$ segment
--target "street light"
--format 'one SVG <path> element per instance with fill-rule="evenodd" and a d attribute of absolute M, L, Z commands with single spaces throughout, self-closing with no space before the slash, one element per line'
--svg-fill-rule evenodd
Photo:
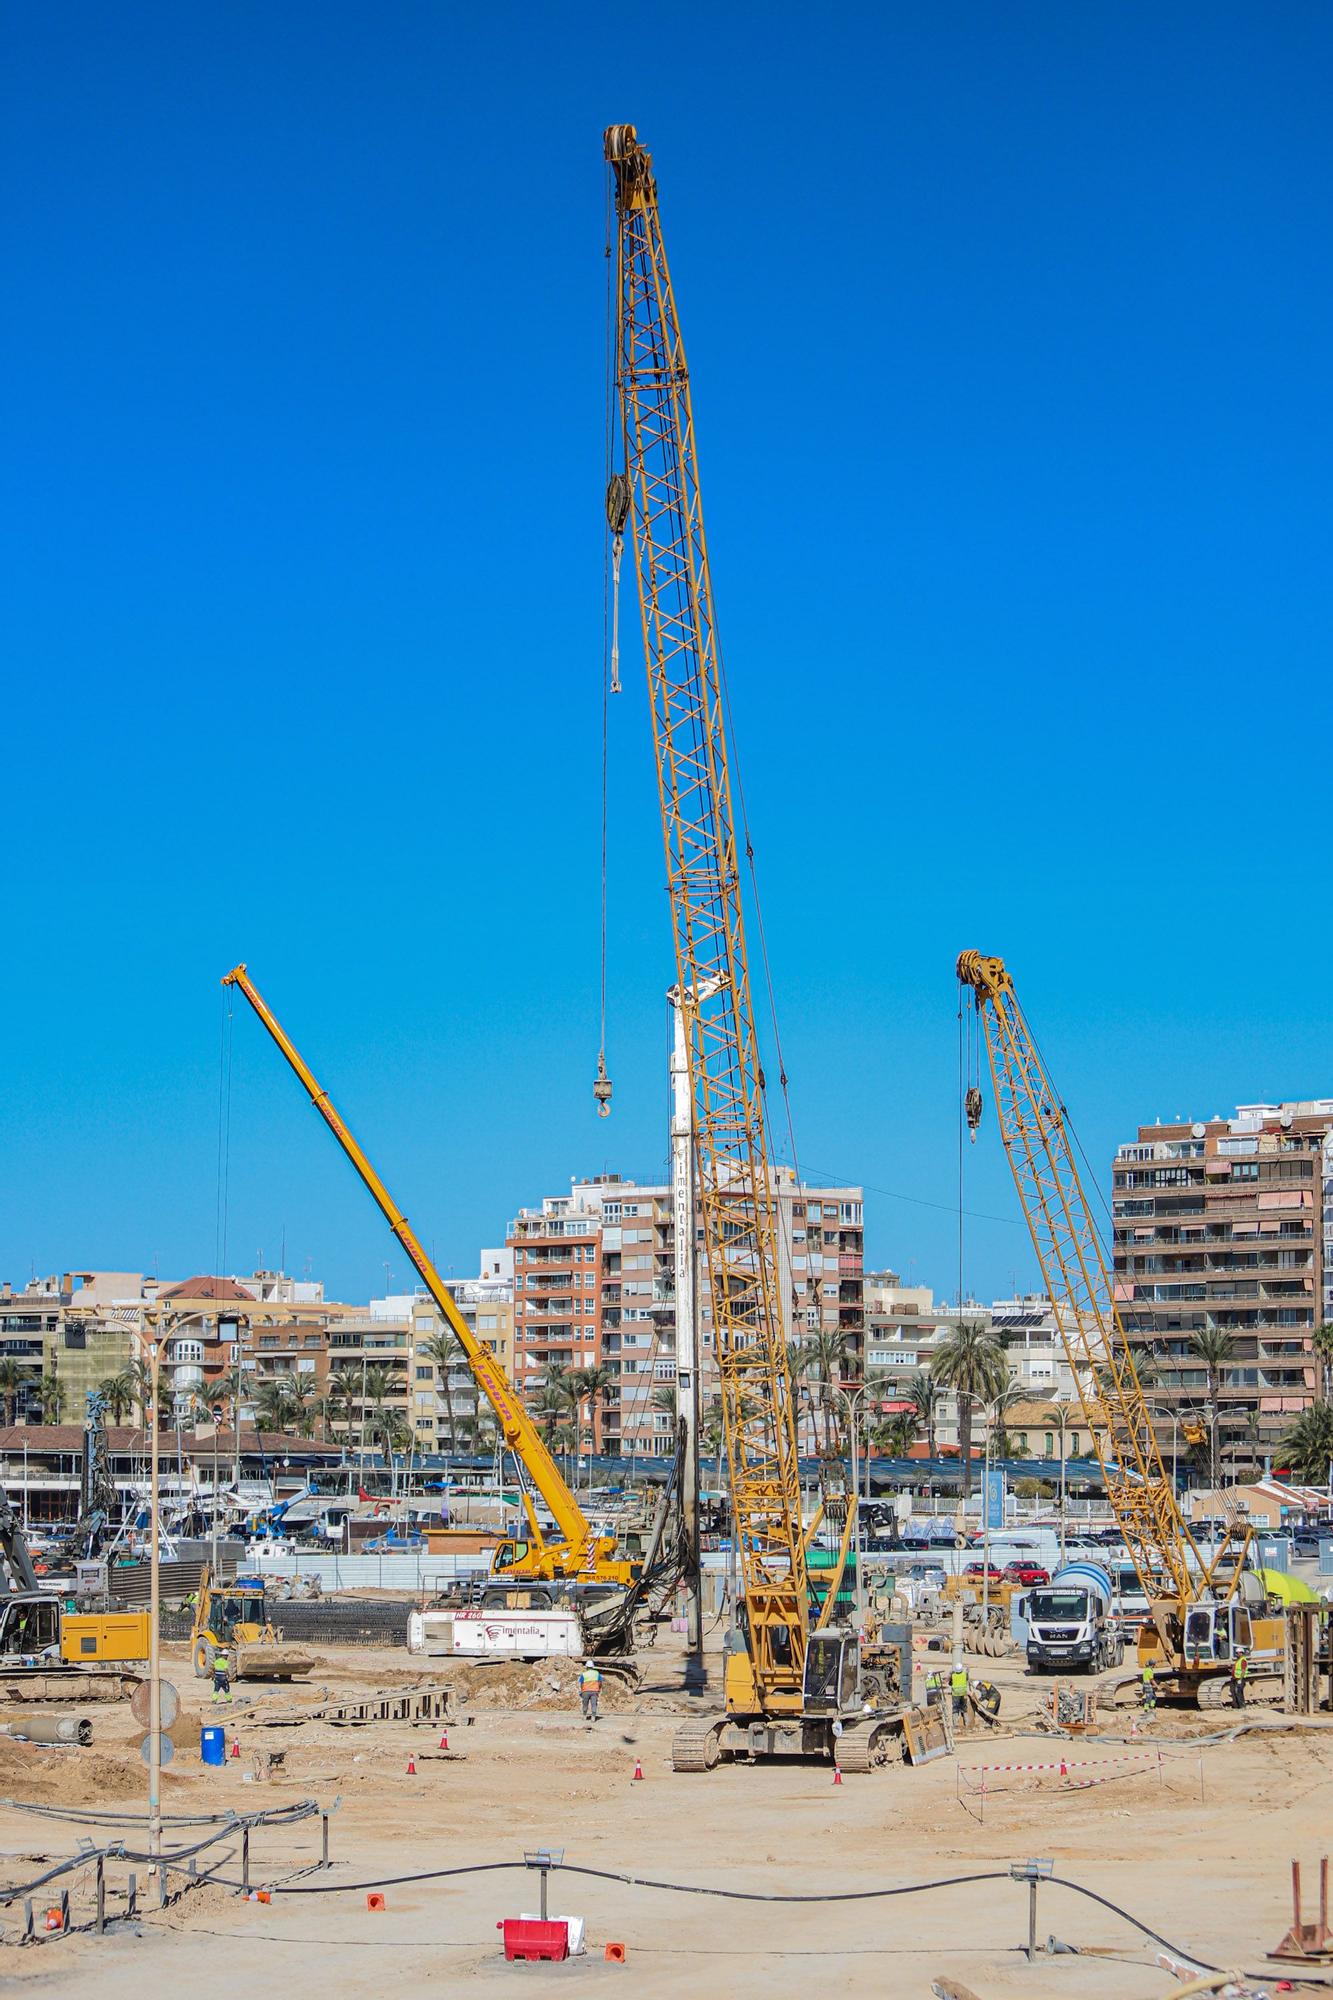
<path fill-rule="evenodd" d="M 993 1421 L 1005 1394 L 1005 1389 L 991 1399 L 986 1399 L 974 1392 L 955 1388 L 955 1398 L 965 1399 L 977 1405 L 982 1410 L 985 1421 L 984 1435 L 983 1486 L 981 1505 L 983 1544 L 983 1619 L 985 1626 L 989 1625 L 990 1533 L 989 1510 L 991 1457 L 991 1437 Z M 962 1468 L 964 1476 L 969 1476 L 966 1468 Z"/>
<path fill-rule="evenodd" d="M 839 1389 L 830 1384 L 825 1385 L 828 1395 L 845 1403 L 847 1407 L 851 1450 L 851 1485 L 850 1504 L 854 1510 L 852 1546 L 855 1560 L 857 1629 L 864 1629 L 864 1585 L 859 1508 L 858 1447 L 859 1413 L 867 1394 L 878 1392 L 881 1384 L 864 1382 L 859 1389 L 851 1392 Z"/>

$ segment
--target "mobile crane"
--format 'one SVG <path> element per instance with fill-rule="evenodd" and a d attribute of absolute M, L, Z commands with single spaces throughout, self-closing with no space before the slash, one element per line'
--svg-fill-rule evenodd
<path fill-rule="evenodd" d="M 1108 1500 L 1151 1611 L 1139 1637 L 1139 1669 L 1151 1664 L 1163 1691 L 1205 1707 L 1224 1701 L 1231 1662 L 1243 1651 L 1261 1683 L 1282 1666 L 1283 1621 L 1265 1615 L 1261 1580 L 1245 1566 L 1251 1530 L 1230 1526 L 1207 1557 L 1185 1523 L 1166 1472 L 1108 1269 L 1104 1248 L 1076 1165 L 1068 1117 L 1020 1006 L 1011 975 L 1000 958 L 969 950 L 959 955 L 956 974 L 982 1027 L 1001 1136 L 1103 1477 Z M 966 1084 L 966 1117 L 975 1137 L 983 1103 L 976 1077 Z"/>
<path fill-rule="evenodd" d="M 528 1526 L 527 1538 L 507 1539 L 495 1551 L 491 1573 L 500 1580 L 520 1579 L 641 1589 L 653 1564 L 620 1557 L 614 1537 L 597 1533 L 558 1468 L 534 1422 L 491 1351 L 480 1342 L 359 1144 L 249 977 L 243 963 L 225 975 L 223 986 L 237 986 L 273 1039 L 371 1195 L 456 1338 L 478 1386 L 494 1411 L 500 1434 L 519 1468 L 519 1486 Z M 557 1531 L 549 1540 L 541 1528 L 532 1495 L 533 1488 L 545 1504 Z"/>
<path fill-rule="evenodd" d="M 749 971 L 723 687 L 700 491 L 689 375 L 664 243 L 653 163 L 631 124 L 608 127 L 603 143 L 614 186 L 614 388 L 623 469 L 612 470 L 607 500 L 608 531 L 619 537 L 628 520 L 642 624 L 681 1014 L 692 1098 L 699 1202 L 742 1600 L 736 1643 L 726 1654 L 723 1713 L 685 1722 L 672 1745 L 676 1770 L 709 1770 L 726 1754 L 753 1757 L 785 1750 L 826 1758 L 835 1752 L 842 1769 L 869 1769 L 897 1753 L 902 1699 L 910 1699 L 910 1645 L 862 1647 L 856 1633 L 835 1627 L 812 1631 L 801 1515 L 797 1434 L 783 1323 L 765 1097 Z"/>

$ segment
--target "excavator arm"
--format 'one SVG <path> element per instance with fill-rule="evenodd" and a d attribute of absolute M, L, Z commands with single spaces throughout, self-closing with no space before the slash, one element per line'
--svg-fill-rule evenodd
<path fill-rule="evenodd" d="M 560 1537 L 559 1543 L 542 1541 L 529 1493 L 522 1494 L 531 1532 L 538 1544 L 534 1557 L 513 1563 L 507 1574 L 568 1578 L 587 1577 L 629 1583 L 633 1566 L 614 1561 L 612 1537 L 598 1537 L 556 1465 L 538 1429 L 492 1353 L 480 1342 L 366 1155 L 240 963 L 224 977 L 223 984 L 238 987 L 268 1031 L 370 1193 L 457 1340 L 477 1384 L 493 1410 L 502 1437 L 549 1510 Z"/>

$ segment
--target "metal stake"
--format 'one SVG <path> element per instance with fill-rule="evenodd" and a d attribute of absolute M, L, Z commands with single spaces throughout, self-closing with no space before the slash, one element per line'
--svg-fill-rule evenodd
<path fill-rule="evenodd" d="M 105 1931 L 105 1871 L 104 1856 L 99 1852 L 96 1861 L 96 1900 L 95 1931 L 100 1937 Z"/>
<path fill-rule="evenodd" d="M 322 1830 L 322 1845 L 321 1866 L 326 1869 L 329 1865 L 329 1814 L 324 1810 L 321 1814 Z"/>
<path fill-rule="evenodd" d="M 248 1895 L 250 1888 L 250 1828 L 248 1824 L 242 1830 L 242 1860 L 243 1892 Z"/>
<path fill-rule="evenodd" d="M 128 1877 L 126 1911 L 127 1917 L 134 1918 L 138 1915 L 137 1894 L 137 1873 L 131 1872 Z"/>

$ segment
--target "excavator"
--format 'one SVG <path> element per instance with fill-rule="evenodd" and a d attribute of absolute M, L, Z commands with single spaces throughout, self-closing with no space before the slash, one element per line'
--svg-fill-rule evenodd
<path fill-rule="evenodd" d="M 707 1771 L 724 1758 L 795 1754 L 835 1760 L 843 1771 L 868 1770 L 899 1757 L 911 1695 L 911 1634 L 887 1631 L 869 1643 L 842 1624 L 813 1624 L 801 1507 L 795 1408 L 785 1340 L 765 1094 L 749 969 L 725 698 L 702 509 L 689 374 L 666 253 L 653 162 L 632 125 L 619 124 L 603 134 L 614 197 L 614 455 L 605 507 L 617 575 L 624 528 L 630 531 L 645 656 L 681 1014 L 690 1085 L 698 1192 L 742 1602 L 726 1651 L 722 1713 L 690 1718 L 674 1737 L 675 1770 Z"/>
<path fill-rule="evenodd" d="M 518 1469 L 520 1494 L 527 1521 L 527 1536 L 508 1538 L 497 1547 L 492 1563 L 493 1583 L 555 1583 L 586 1601 L 588 1635 L 607 1647 L 628 1631 L 628 1617 L 650 1587 L 656 1589 L 669 1580 L 675 1543 L 665 1532 L 667 1507 L 660 1499 L 653 1531 L 643 1556 L 630 1559 L 619 1551 L 614 1536 L 597 1533 L 557 1466 L 528 1410 L 488 1348 L 481 1343 L 369 1160 L 249 976 L 244 963 L 226 973 L 223 984 L 240 990 L 278 1047 L 379 1208 L 457 1340 L 479 1388 L 494 1411 L 500 1434 Z M 555 1530 L 548 1536 L 539 1520 L 534 1494 L 546 1505 Z"/>
<path fill-rule="evenodd" d="M 1151 1416 L 1116 1300 L 1103 1245 L 1078 1171 L 1069 1120 L 1017 998 L 1012 976 L 1001 959 L 969 949 L 957 958 L 957 975 L 983 1036 L 1003 1144 L 1102 1473 L 1108 1500 L 1150 1608 L 1138 1642 L 1139 1670 L 1151 1665 L 1160 1694 L 1204 1708 L 1226 1701 L 1231 1664 L 1243 1652 L 1250 1663 L 1250 1687 L 1262 1698 L 1281 1673 L 1285 1646 L 1283 1619 L 1267 1614 L 1263 1581 L 1246 1563 L 1252 1530 L 1234 1522 L 1206 1554 L 1180 1513 L 1174 1486 L 1165 1471 Z M 965 1116 L 975 1138 L 984 1107 L 978 1075 L 966 1082 Z"/>

